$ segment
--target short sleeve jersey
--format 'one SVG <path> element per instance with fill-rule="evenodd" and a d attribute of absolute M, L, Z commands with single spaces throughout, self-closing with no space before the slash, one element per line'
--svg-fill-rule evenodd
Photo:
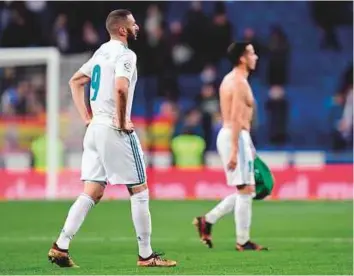
<path fill-rule="evenodd" d="M 103 44 L 94 54 L 79 70 L 81 72 L 91 78 L 90 93 L 90 103 L 94 120 L 97 121 L 108 122 L 108 118 L 112 119 L 116 116 L 115 89 L 115 79 L 119 77 L 125 77 L 129 82 L 129 87 L 127 99 L 127 105 L 126 116 L 130 119 L 135 87 L 137 81 L 136 54 L 121 42 L 117 40 L 111 40 L 108 42 Z"/>

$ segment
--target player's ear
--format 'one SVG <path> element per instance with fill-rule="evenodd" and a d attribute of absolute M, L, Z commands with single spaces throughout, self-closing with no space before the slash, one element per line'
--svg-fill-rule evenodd
<path fill-rule="evenodd" d="M 119 33 L 123 35 L 125 35 L 127 32 L 126 28 L 123 26 L 119 26 L 118 29 Z"/>
<path fill-rule="evenodd" d="M 245 63 L 246 61 L 246 60 L 245 56 L 241 56 L 240 59 L 241 63 Z"/>

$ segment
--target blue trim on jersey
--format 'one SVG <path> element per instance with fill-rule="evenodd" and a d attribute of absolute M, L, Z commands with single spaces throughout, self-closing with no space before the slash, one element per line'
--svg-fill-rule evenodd
<path fill-rule="evenodd" d="M 144 183 L 145 181 L 145 174 L 143 170 L 143 166 L 142 165 L 140 156 L 138 151 L 136 142 L 134 136 L 130 134 L 128 134 L 130 141 L 133 154 L 134 160 L 138 175 L 138 178 L 140 183 Z"/>

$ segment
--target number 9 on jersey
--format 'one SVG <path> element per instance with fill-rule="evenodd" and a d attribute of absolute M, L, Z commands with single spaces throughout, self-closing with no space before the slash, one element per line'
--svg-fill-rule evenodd
<path fill-rule="evenodd" d="M 97 97 L 99 89 L 100 84 L 101 68 L 99 65 L 95 65 L 92 72 L 91 85 L 92 91 L 93 89 L 93 94 L 91 98 L 91 101 L 95 101 Z"/>

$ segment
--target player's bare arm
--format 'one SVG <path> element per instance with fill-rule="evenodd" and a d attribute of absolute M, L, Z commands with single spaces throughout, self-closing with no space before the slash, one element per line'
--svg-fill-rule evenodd
<path fill-rule="evenodd" d="M 228 163 L 228 170 L 235 170 L 237 164 L 238 144 L 239 138 L 239 134 L 242 129 L 243 125 L 243 118 L 242 118 L 244 110 L 244 105 L 243 98 L 244 100 L 245 91 L 247 88 L 245 81 L 239 80 L 236 85 L 229 88 L 232 95 L 231 110 L 231 127 L 232 131 L 231 148 L 230 159 Z"/>
<path fill-rule="evenodd" d="M 81 72 L 77 71 L 72 77 L 69 82 L 69 86 L 70 86 L 74 103 L 79 113 L 85 124 L 86 125 L 88 125 L 91 121 L 91 116 L 89 112 L 85 103 L 85 95 L 84 88 L 86 84 L 90 81 L 90 78 Z"/>
<path fill-rule="evenodd" d="M 116 93 L 115 91 L 116 107 L 116 113 L 118 116 L 118 127 L 123 130 L 128 131 L 128 132 L 133 130 L 133 124 L 129 121 L 126 120 L 126 114 L 127 100 L 129 85 L 129 81 L 127 78 L 123 77 L 117 77 L 115 81 Z"/>

